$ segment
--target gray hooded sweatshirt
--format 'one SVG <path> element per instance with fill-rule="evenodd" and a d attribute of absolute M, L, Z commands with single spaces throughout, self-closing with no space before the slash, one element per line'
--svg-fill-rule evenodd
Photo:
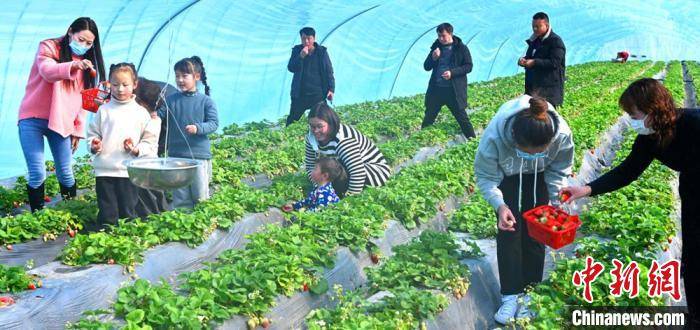
<path fill-rule="evenodd" d="M 550 103 L 548 113 L 555 126 L 555 135 L 549 147 L 546 151 L 547 157 L 535 160 L 524 160 L 516 155 L 515 142 L 512 136 L 512 130 L 513 118 L 515 114 L 530 107 L 529 102 L 531 96 L 523 95 L 502 105 L 483 133 L 476 155 L 474 163 L 474 171 L 478 188 L 483 196 L 495 210 L 505 203 L 502 193 L 498 187 L 505 177 L 515 175 L 530 174 L 543 175 L 547 185 L 550 201 L 558 201 L 558 191 L 563 187 L 566 177 L 571 174 L 574 157 L 574 147 L 571 130 L 566 122 L 555 110 Z M 520 192 L 525 189 L 532 189 L 536 192 L 536 187 L 524 187 L 521 183 Z"/>

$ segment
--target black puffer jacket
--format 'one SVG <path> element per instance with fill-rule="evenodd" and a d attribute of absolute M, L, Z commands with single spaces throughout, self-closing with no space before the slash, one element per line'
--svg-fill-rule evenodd
<path fill-rule="evenodd" d="M 459 37 L 453 35 L 452 62 L 450 66 L 452 87 L 453 86 L 458 104 L 463 109 L 467 107 L 467 74 L 471 72 L 473 67 L 472 59 L 468 48 Z M 441 45 L 437 39 L 432 45 L 429 53 L 424 63 L 424 68 L 427 72 L 433 70 L 426 94 L 430 94 L 435 88 L 435 76 L 443 73 L 436 71 L 438 61 L 432 59 L 432 52 Z"/>
<path fill-rule="evenodd" d="M 294 74 L 291 89 L 291 98 L 297 98 L 301 96 L 303 68 L 304 62 L 300 55 L 303 45 L 300 44 L 293 47 L 288 65 L 288 70 Z M 321 78 L 322 84 L 321 88 L 324 96 L 330 91 L 335 92 L 335 80 L 332 66 L 326 47 L 315 44 L 315 50 L 318 54 L 321 60 L 320 66 L 321 72 Z"/>
<path fill-rule="evenodd" d="M 525 70 L 526 75 L 525 84 L 525 93 L 529 95 L 537 95 L 544 98 L 555 106 L 559 106 L 563 103 L 565 74 L 565 57 L 566 51 L 565 46 L 561 38 L 550 29 L 546 35 L 542 39 L 540 47 L 535 51 L 534 44 L 535 40 L 534 36 L 526 40 L 528 47 L 525 58 L 528 59 L 534 59 L 534 66 Z"/>

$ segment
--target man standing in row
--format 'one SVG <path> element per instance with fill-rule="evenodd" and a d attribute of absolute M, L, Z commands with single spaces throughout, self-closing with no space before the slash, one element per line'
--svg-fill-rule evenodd
<path fill-rule="evenodd" d="M 422 128 L 432 125 L 444 104 L 448 107 L 460 126 L 462 132 L 467 139 L 475 137 L 474 130 L 465 109 L 467 108 L 467 79 L 466 75 L 472 71 L 472 60 L 469 50 L 459 37 L 453 35 L 453 27 L 448 23 L 441 23 L 436 29 L 438 37 L 431 47 L 430 51 L 424 63 L 424 69 L 432 72 L 425 98 L 425 114 L 422 124 Z"/>
<path fill-rule="evenodd" d="M 327 99 L 332 101 L 335 87 L 335 83 L 332 65 L 326 47 L 318 45 L 315 40 L 315 30 L 310 27 L 304 27 L 299 31 L 301 39 L 301 44 L 293 47 L 290 59 L 288 65 L 288 70 L 293 73 L 293 77 L 291 91 L 291 100 L 290 113 L 286 121 L 287 126 L 301 118 L 305 111 L 318 103 Z"/>
<path fill-rule="evenodd" d="M 526 41 L 528 48 L 525 57 L 519 58 L 518 65 L 525 68 L 525 93 L 529 95 L 536 95 L 544 98 L 549 102 L 556 107 L 561 106 L 563 102 L 565 71 L 565 57 L 566 51 L 565 46 L 561 38 L 552 31 L 547 13 L 539 12 L 533 16 L 532 25 L 533 35 Z"/>

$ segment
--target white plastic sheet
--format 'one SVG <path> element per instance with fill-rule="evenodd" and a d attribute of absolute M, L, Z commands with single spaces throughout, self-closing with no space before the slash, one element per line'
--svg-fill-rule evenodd
<path fill-rule="evenodd" d="M 124 284 L 132 280 L 130 274 L 125 274 L 121 265 L 91 265 L 84 267 L 70 267 L 57 262 L 52 262 L 30 271 L 43 277 L 44 286 L 33 291 L 24 291 L 15 300 L 16 304 L 0 310 L 0 329 L 62 329 L 67 321 L 77 321 L 85 310 L 109 308 L 118 289 Z M 163 278 L 172 283 L 178 274 L 193 271 L 202 267 L 203 262 L 212 261 L 224 250 L 243 247 L 247 242 L 245 235 L 258 231 L 264 224 L 281 223 L 284 218 L 278 209 L 269 209 L 269 217 L 262 213 L 251 214 L 236 222 L 229 231 L 216 230 L 204 243 L 194 249 L 180 243 L 170 243 L 158 246 L 145 253 L 144 262 L 136 267 L 135 274 L 140 278 L 155 282 Z"/>

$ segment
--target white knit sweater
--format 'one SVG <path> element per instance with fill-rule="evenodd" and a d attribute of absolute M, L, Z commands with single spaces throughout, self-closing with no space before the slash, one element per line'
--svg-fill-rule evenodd
<path fill-rule="evenodd" d="M 123 145 L 126 138 L 131 138 L 139 153 L 138 157 L 156 157 L 161 124 L 159 118 L 152 119 L 147 110 L 136 102 L 134 97 L 127 101 L 120 101 L 112 98 L 110 102 L 100 106 L 88 128 L 87 141 L 87 147 L 90 152 L 92 140 L 98 137 L 102 142 L 102 150 L 96 154 L 92 163 L 96 177 L 128 177 L 126 162 L 137 157 L 132 155 L 124 149 Z"/>

